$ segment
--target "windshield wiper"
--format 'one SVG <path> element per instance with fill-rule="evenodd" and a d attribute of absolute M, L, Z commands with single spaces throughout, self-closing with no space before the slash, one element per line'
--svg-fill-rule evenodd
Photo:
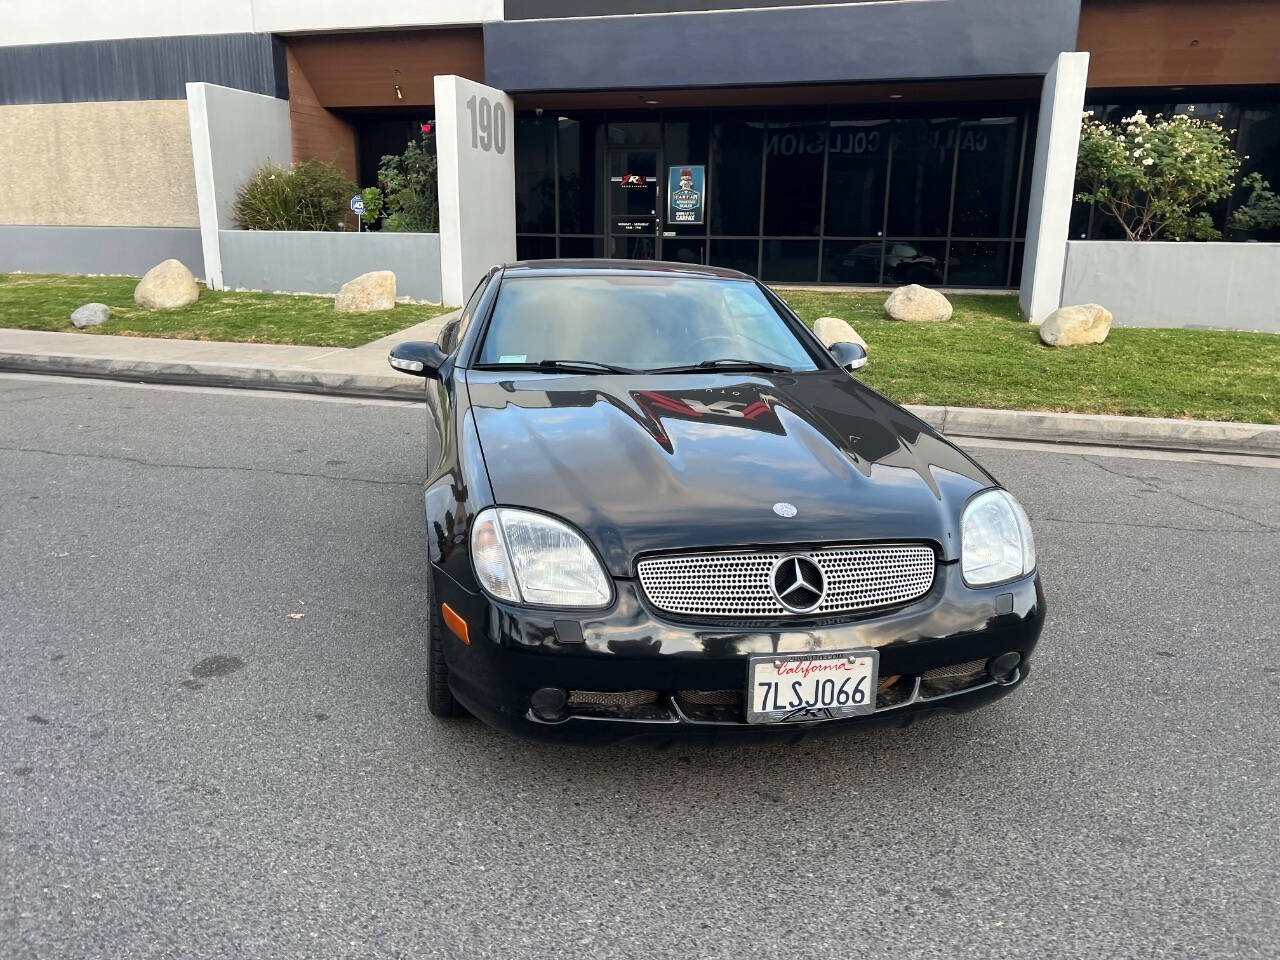
<path fill-rule="evenodd" d="M 500 363 L 485 363 L 473 365 L 476 370 L 532 370 L 541 372 L 596 373 L 634 374 L 640 372 L 634 369 L 617 365 L 588 360 L 567 360 L 546 359 L 536 362 Z"/>
<path fill-rule="evenodd" d="M 765 362 L 731 358 L 721 358 L 697 363 L 650 370 L 649 373 L 681 373 L 714 370 L 757 371 L 772 373 L 784 373 L 795 372 L 789 367 Z"/>

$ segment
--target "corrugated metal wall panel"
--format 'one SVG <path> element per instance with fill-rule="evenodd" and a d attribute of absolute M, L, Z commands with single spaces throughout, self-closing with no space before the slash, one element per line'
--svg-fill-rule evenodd
<path fill-rule="evenodd" d="M 269 34 L 231 34 L 225 35 L 189 36 L 0 47 L 0 104 L 133 100 L 184 99 L 186 82 L 203 81 L 285 99 L 288 93 L 283 43 Z"/>

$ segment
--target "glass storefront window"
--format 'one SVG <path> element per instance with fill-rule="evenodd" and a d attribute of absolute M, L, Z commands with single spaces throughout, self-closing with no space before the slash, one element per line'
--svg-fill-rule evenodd
<path fill-rule="evenodd" d="M 712 167 L 708 187 L 710 206 L 710 227 L 712 234 L 733 235 L 758 235 L 760 226 L 759 222 L 761 179 L 761 162 L 764 138 L 763 120 L 747 118 L 726 118 L 712 126 Z"/>
<path fill-rule="evenodd" d="M 600 258 L 604 256 L 604 245 L 602 237 L 579 237 L 561 236 L 559 242 L 559 256 L 563 258 Z"/>
<path fill-rule="evenodd" d="M 709 254 L 709 264 L 741 271 L 754 276 L 759 270 L 760 241 L 753 239 L 749 240 L 739 239 L 721 239 L 713 237 L 710 241 Z"/>
<path fill-rule="evenodd" d="M 862 240 L 828 240 L 824 243 L 821 282 L 851 284 L 879 284 L 882 254 L 884 243 L 877 238 Z"/>
<path fill-rule="evenodd" d="M 791 240 L 765 239 L 760 279 L 773 282 L 815 283 L 818 277 L 818 240 Z"/>
<path fill-rule="evenodd" d="M 560 232 L 565 233 L 594 233 L 603 230 L 603 178 L 598 175 L 603 165 L 604 149 L 604 126 L 600 121 L 588 118 L 561 117 L 557 117 L 559 162 L 559 190 Z"/>
<path fill-rule="evenodd" d="M 1023 236 L 1034 146 L 1034 108 L 1010 107 L 991 118 L 970 114 L 933 119 L 919 107 L 894 107 L 907 115 L 890 120 L 868 105 L 833 108 L 771 108 L 768 112 L 731 109 L 596 112 L 574 111 L 555 117 L 522 116 L 517 130 L 518 244 L 522 257 L 618 256 L 728 266 L 773 282 L 1003 286 L 1016 276 L 1014 243 Z M 667 169 L 684 164 L 706 165 L 704 224 L 666 223 Z M 643 178 L 645 190 L 632 181 L 620 186 L 627 173 Z M 548 168 L 548 128 L 553 140 Z"/>
<path fill-rule="evenodd" d="M 530 236 L 517 234 L 517 259 L 521 260 L 542 259 L 556 258 L 556 238 L 552 236 Z"/>
<path fill-rule="evenodd" d="M 893 126 L 894 138 L 890 177 L 887 233 L 900 236 L 946 236 L 957 122 L 950 119 L 928 120 L 896 120 Z"/>
<path fill-rule="evenodd" d="M 881 235 L 883 228 L 887 163 L 891 131 L 891 121 L 846 121 L 832 120 L 828 137 L 828 148 L 825 223 L 826 236 L 864 237 Z"/>
<path fill-rule="evenodd" d="M 896 285 L 914 283 L 930 286 L 943 285 L 947 245 L 945 241 L 914 239 L 890 239 L 885 242 L 883 262 L 883 283 Z"/>
<path fill-rule="evenodd" d="M 820 228 L 823 171 L 827 129 L 824 121 L 788 123 L 777 123 L 771 119 L 766 130 L 765 141 L 766 182 L 765 189 L 764 234 L 776 236 L 818 235 Z"/>
<path fill-rule="evenodd" d="M 1010 243 L 997 241 L 953 241 L 950 245 L 946 278 L 947 284 L 996 288 L 1005 287 L 1007 280 Z"/>
<path fill-rule="evenodd" d="M 516 121 L 515 139 L 516 149 L 515 171 L 516 177 L 516 223 L 518 232 L 541 233 L 554 233 L 556 229 L 555 214 L 555 159 L 556 145 L 554 119 L 518 117 Z"/>
<path fill-rule="evenodd" d="M 1020 132 L 1016 117 L 961 121 L 957 136 L 957 151 L 951 234 L 955 237 L 1004 237 L 1010 235 L 1017 181 Z"/>

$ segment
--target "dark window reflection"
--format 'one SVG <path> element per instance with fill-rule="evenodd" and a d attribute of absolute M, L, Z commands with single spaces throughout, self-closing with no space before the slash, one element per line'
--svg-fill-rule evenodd
<path fill-rule="evenodd" d="M 1015 242 L 1013 246 L 1012 255 L 1012 268 L 1009 285 L 1015 288 L 1020 287 L 1023 262 L 1023 258 L 1025 254 L 1025 244 L 1022 242 Z"/>
<path fill-rule="evenodd" d="M 608 142 L 610 146 L 629 146 L 648 145 L 657 146 L 660 141 L 661 124 L 657 121 L 626 121 L 608 123 Z"/>
<path fill-rule="evenodd" d="M 738 270 L 753 275 L 757 275 L 760 244 L 758 240 L 719 239 L 711 238 L 708 264 Z"/>
<path fill-rule="evenodd" d="M 829 132 L 825 222 L 825 235 L 830 236 L 879 236 L 883 228 L 887 161 L 891 131 L 890 120 L 875 121 L 833 121 Z"/>
<path fill-rule="evenodd" d="M 1020 138 L 1017 119 L 1010 117 L 961 122 L 958 129 L 956 168 L 951 235 L 963 237 L 1009 237 L 1012 224 Z"/>
<path fill-rule="evenodd" d="M 671 262 L 699 265 L 705 263 L 705 255 L 706 241 L 701 238 L 666 238 L 663 244 L 663 259 Z"/>
<path fill-rule="evenodd" d="M 1005 287 L 1007 276 L 1011 243 L 996 241 L 953 241 L 950 246 L 947 280 L 948 285 L 964 286 Z"/>
<path fill-rule="evenodd" d="M 574 237 L 562 236 L 560 239 L 559 256 L 563 258 L 599 258 L 604 256 L 604 246 L 602 237 Z"/>
<path fill-rule="evenodd" d="M 894 122 L 894 145 L 889 190 L 888 233 L 900 236 L 946 236 L 956 129 L 955 120 L 903 120 Z"/>
<path fill-rule="evenodd" d="M 518 231 L 539 232 L 555 232 L 555 185 L 554 174 L 555 131 L 554 120 L 546 118 L 517 117 L 515 130 L 516 220 Z"/>
<path fill-rule="evenodd" d="M 883 243 L 880 239 L 856 240 L 828 240 L 824 242 L 821 280 L 825 282 L 874 284 L 879 282 Z"/>
<path fill-rule="evenodd" d="M 824 122 L 798 123 L 776 123 L 771 120 L 766 131 L 765 147 L 766 165 L 764 235 L 818 235 L 820 226 L 821 196 L 826 127 Z"/>
<path fill-rule="evenodd" d="M 521 260 L 540 259 L 552 259 L 556 257 L 556 238 L 552 236 L 531 236 L 517 235 L 517 258 Z"/>
<path fill-rule="evenodd" d="M 788 240 L 766 239 L 764 243 L 761 279 L 768 281 L 813 283 L 818 279 L 818 240 Z"/>
<path fill-rule="evenodd" d="M 943 283 L 943 271 L 947 245 L 945 241 L 889 239 L 884 243 L 884 283 L 918 283 L 924 285 L 939 285 Z"/>
<path fill-rule="evenodd" d="M 761 180 L 761 160 L 764 140 L 763 123 L 760 119 L 725 119 L 714 124 L 712 130 L 713 152 L 713 166 L 708 186 L 710 205 L 710 227 L 713 234 L 736 235 L 757 235 L 759 231 L 759 207 Z"/>
<path fill-rule="evenodd" d="M 587 233 L 603 230 L 603 178 L 600 174 L 603 164 L 603 124 L 596 120 L 561 117 L 557 119 L 559 149 L 560 231 L 572 233 Z"/>

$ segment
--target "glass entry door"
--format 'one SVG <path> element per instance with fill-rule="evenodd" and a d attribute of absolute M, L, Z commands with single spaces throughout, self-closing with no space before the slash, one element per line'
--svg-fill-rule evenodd
<path fill-rule="evenodd" d="M 661 226 L 660 221 L 661 188 L 659 178 L 659 158 L 657 149 L 627 148 L 609 150 L 607 158 L 608 182 L 607 186 L 608 206 L 609 256 L 616 258 L 651 260 L 660 259 Z"/>

